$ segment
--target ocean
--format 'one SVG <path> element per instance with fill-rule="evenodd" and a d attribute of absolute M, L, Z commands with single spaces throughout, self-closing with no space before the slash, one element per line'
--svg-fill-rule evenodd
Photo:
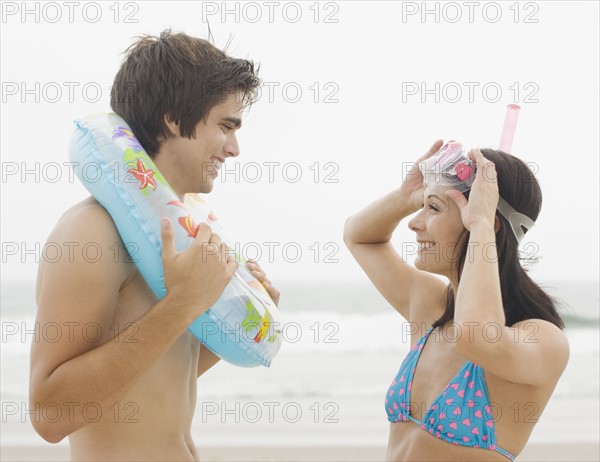
<path fill-rule="evenodd" d="M 406 323 L 367 281 L 296 282 L 286 281 L 277 286 L 282 293 L 280 307 L 285 342 L 270 368 L 241 369 L 221 362 L 198 379 L 198 401 L 192 431 L 197 443 L 212 445 L 292 445 L 347 444 L 350 438 L 355 444 L 386 445 L 388 425 L 383 405 L 384 395 L 409 347 Z M 564 302 L 566 311 L 562 312 L 571 349 L 569 364 L 531 438 L 535 441 L 599 441 L 599 361 L 599 308 L 598 281 L 576 281 L 542 284 L 552 294 Z M 12 282 L 3 281 L 1 304 L 2 330 L 1 357 L 2 445 L 46 445 L 27 421 L 29 354 L 32 334 L 20 336 L 24 329 L 31 329 L 35 320 L 35 281 Z"/>

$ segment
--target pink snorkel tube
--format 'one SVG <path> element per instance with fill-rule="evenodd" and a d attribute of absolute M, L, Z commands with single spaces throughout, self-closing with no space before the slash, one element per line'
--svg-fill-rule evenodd
<path fill-rule="evenodd" d="M 522 227 L 524 227 L 529 231 L 534 225 L 534 221 L 525 215 L 517 212 L 500 196 L 498 206 L 498 210 L 509 222 L 519 244 L 525 235 Z M 508 104 L 503 129 L 500 140 L 499 149 L 510 155 L 517 123 L 520 108 L 517 104 Z"/>
<path fill-rule="evenodd" d="M 516 129 L 516 125 L 518 120 L 518 116 L 520 111 L 520 107 L 516 104 L 508 104 L 503 129 L 501 136 L 499 145 L 499 149 L 505 152 L 510 154 L 511 152 L 514 136 Z"/>

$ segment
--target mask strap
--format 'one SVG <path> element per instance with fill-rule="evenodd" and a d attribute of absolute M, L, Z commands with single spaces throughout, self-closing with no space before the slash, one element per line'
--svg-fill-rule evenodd
<path fill-rule="evenodd" d="M 526 227 L 527 233 L 534 226 L 535 222 L 525 215 L 518 212 L 501 197 L 500 197 L 497 209 L 508 221 L 519 244 L 521 242 L 525 234 L 522 227 Z"/>

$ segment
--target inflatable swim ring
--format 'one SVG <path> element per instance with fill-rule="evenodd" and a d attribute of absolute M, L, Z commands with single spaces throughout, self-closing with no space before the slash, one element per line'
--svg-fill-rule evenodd
<path fill-rule="evenodd" d="M 199 194 L 187 194 L 182 202 L 145 151 L 126 122 L 116 114 L 106 112 L 75 121 L 76 128 L 70 142 L 69 155 L 76 175 L 93 197 L 109 212 L 130 255 L 148 285 L 160 300 L 166 295 L 161 254 L 161 217 L 168 217 L 174 225 L 176 250 L 181 252 L 193 242 L 198 222 L 206 222 L 230 248 L 234 248 L 207 202 Z M 268 366 L 280 348 L 282 339 L 277 308 L 262 285 L 247 268 L 244 259 L 236 252 L 235 257 L 239 264 L 236 273 L 217 302 L 189 326 L 189 331 L 215 354 L 232 364 L 245 367 Z"/>

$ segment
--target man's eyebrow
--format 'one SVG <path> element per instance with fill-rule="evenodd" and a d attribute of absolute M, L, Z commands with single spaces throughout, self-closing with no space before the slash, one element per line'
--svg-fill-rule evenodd
<path fill-rule="evenodd" d="M 237 129 L 240 129 L 242 125 L 242 122 L 240 118 L 232 117 L 224 117 L 222 120 L 233 124 Z"/>

